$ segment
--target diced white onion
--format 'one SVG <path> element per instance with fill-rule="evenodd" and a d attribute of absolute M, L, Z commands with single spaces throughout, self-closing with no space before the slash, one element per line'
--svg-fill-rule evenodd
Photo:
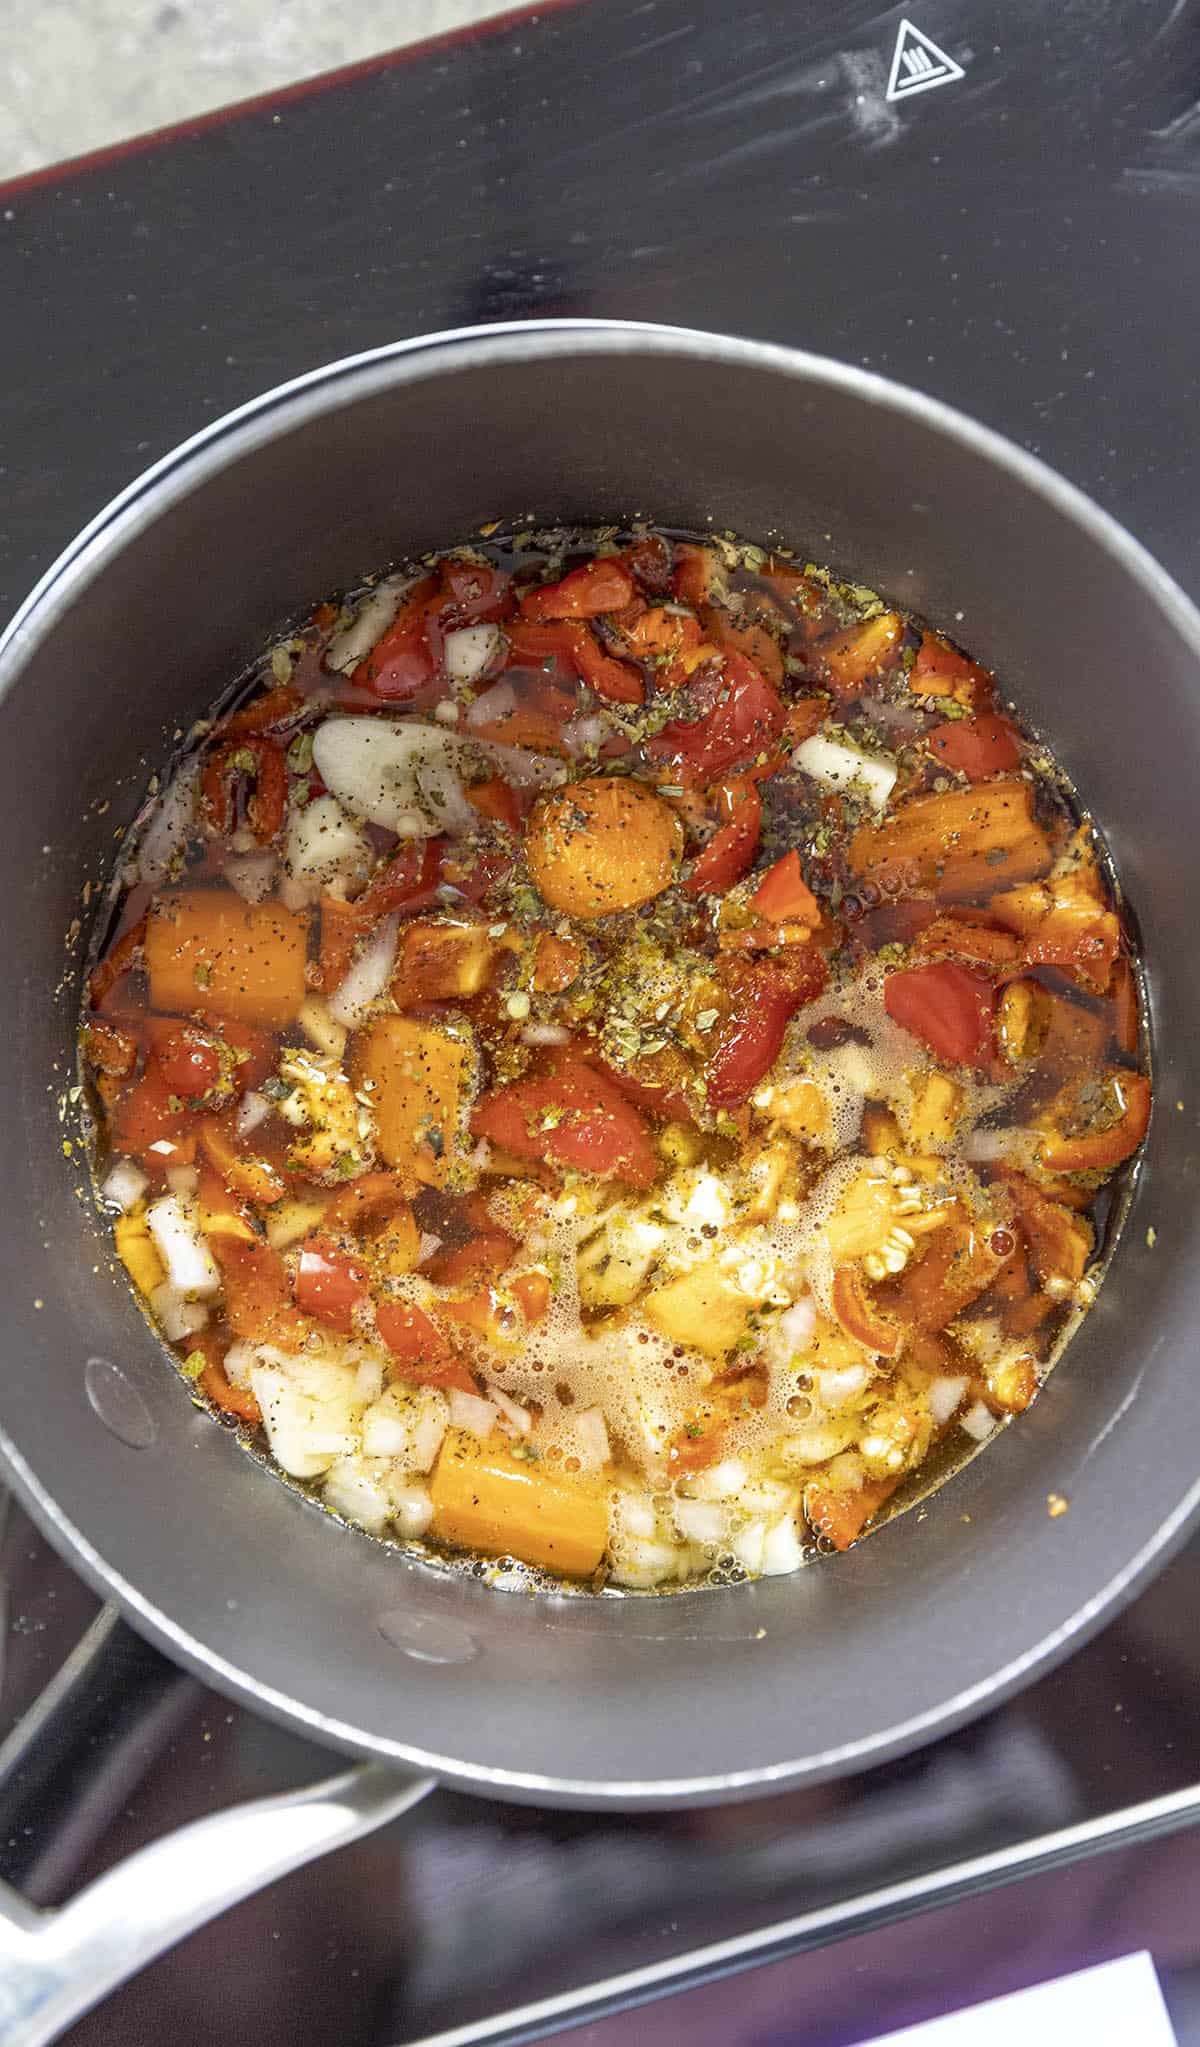
<path fill-rule="evenodd" d="M 157 887 L 167 878 L 176 859 L 182 852 L 194 824 L 196 792 L 200 763 L 194 759 L 178 772 L 159 801 L 140 842 L 137 859 L 138 879 L 148 887 Z"/>
<path fill-rule="evenodd" d="M 983 1401 L 976 1401 L 960 1419 L 959 1425 L 974 1441 L 981 1442 L 993 1433 L 996 1426 L 996 1419 Z"/>
<path fill-rule="evenodd" d="M 356 1396 L 366 1403 L 377 1401 L 383 1393 L 385 1376 L 384 1365 L 379 1358 L 366 1355 L 358 1365 L 356 1373 Z"/>
<path fill-rule="evenodd" d="M 183 1295 L 199 1298 L 210 1297 L 220 1291 L 220 1274 L 195 1220 L 185 1209 L 177 1196 L 168 1195 L 151 1204 L 147 1211 L 147 1225 L 166 1266 L 168 1279 Z"/>
<path fill-rule="evenodd" d="M 190 1300 L 167 1279 L 151 1291 L 149 1304 L 169 1342 L 180 1342 L 204 1327 L 209 1317 L 209 1309 L 202 1301 Z"/>
<path fill-rule="evenodd" d="M 252 1089 L 244 1095 L 239 1104 L 235 1121 L 237 1134 L 241 1137 L 248 1135 L 260 1125 L 271 1113 L 273 1103 L 264 1095 Z"/>
<path fill-rule="evenodd" d="M 780 1450 L 785 1462 L 805 1465 L 824 1462 L 837 1455 L 847 1447 L 853 1432 L 852 1425 L 844 1420 L 811 1420 L 800 1426 L 781 1443 Z"/>
<path fill-rule="evenodd" d="M 727 1521 L 726 1511 L 719 1503 L 690 1498 L 678 1497 L 674 1503 L 673 1514 L 676 1526 L 684 1539 L 706 1546 L 711 1546 L 723 1541 L 726 1533 Z"/>
<path fill-rule="evenodd" d="M 400 918 L 398 913 L 393 913 L 381 921 L 359 958 L 354 962 L 329 1000 L 329 1013 L 334 1022 L 348 1029 L 357 1028 L 386 989 L 394 966 L 397 950 Z"/>
<path fill-rule="evenodd" d="M 380 1534 L 392 1517 L 393 1505 L 388 1489 L 359 1457 L 350 1457 L 336 1461 L 330 1468 L 322 1490 L 325 1503 L 335 1512 L 371 1533 Z"/>
<path fill-rule="evenodd" d="M 499 1408 L 492 1402 L 458 1389 L 451 1389 L 448 1395 L 449 1415 L 451 1426 L 465 1430 L 484 1441 L 491 1433 L 499 1418 Z"/>
<path fill-rule="evenodd" d="M 275 853 L 270 849 L 235 855 L 226 859 L 223 871 L 224 877 L 235 891 L 247 902 L 254 903 L 260 902 L 270 893 L 275 881 L 277 862 Z"/>
<path fill-rule="evenodd" d="M 494 1385 L 489 1385 L 488 1392 L 491 1399 L 500 1411 L 500 1425 L 505 1431 L 522 1438 L 529 1436 L 532 1430 L 533 1420 L 530 1413 L 511 1399 L 502 1389 Z"/>
<path fill-rule="evenodd" d="M 449 1412 L 446 1397 L 435 1388 L 410 1389 L 393 1384 L 364 1412 L 362 1426 L 362 1444 L 365 1455 L 391 1459 L 402 1472 L 423 1474 L 432 1468 L 445 1434 Z"/>
<path fill-rule="evenodd" d="M 519 1034 L 522 1042 L 531 1046 L 561 1046 L 570 1042 L 571 1032 L 564 1026 L 546 1023 L 526 1025 Z"/>
<path fill-rule="evenodd" d="M 965 1157 L 973 1163 L 993 1163 L 1014 1156 L 1018 1156 L 1029 1146 L 1030 1134 L 1019 1128 L 1010 1127 L 1002 1129 L 980 1128 L 966 1134 L 962 1147 Z"/>
<path fill-rule="evenodd" d="M 798 1533 L 794 1515 L 788 1513 L 766 1530 L 761 1563 L 761 1575 L 768 1576 L 789 1574 L 799 1568 L 803 1562 L 803 1549 Z"/>
<path fill-rule="evenodd" d="M 319 996 L 309 994 L 302 1004 L 297 1016 L 297 1022 L 315 1050 L 324 1057 L 340 1065 L 345 1054 L 347 1035 L 345 1027 L 333 1019 L 328 1003 Z"/>
<path fill-rule="evenodd" d="M 104 1201 L 124 1213 L 134 1207 L 145 1192 L 149 1184 L 148 1177 L 131 1158 L 119 1158 L 112 1165 L 101 1186 L 101 1194 Z"/>
<path fill-rule="evenodd" d="M 241 1389 L 249 1388 L 251 1367 L 258 1361 L 258 1348 L 250 1341 L 240 1340 L 230 1346 L 222 1362 L 222 1368 L 230 1384 Z"/>
<path fill-rule="evenodd" d="M 574 1418 L 574 1441 L 581 1466 L 586 1473 L 598 1472 L 610 1461 L 611 1451 L 605 1418 L 601 1407 L 595 1406 L 577 1412 Z"/>
<path fill-rule="evenodd" d="M 422 1264 L 436 1253 L 441 1247 L 443 1240 L 441 1236 L 431 1232 L 422 1232 L 419 1238 L 418 1251 L 418 1264 Z"/>
<path fill-rule="evenodd" d="M 345 674 L 371 651 L 394 620 L 402 597 L 417 579 L 410 577 L 396 577 L 384 580 L 362 600 L 351 623 L 331 639 L 325 655 L 326 666 Z"/>
<path fill-rule="evenodd" d="M 286 906 L 296 911 L 317 900 L 335 879 L 363 879 L 370 872 L 374 849 L 360 824 L 349 814 L 335 794 L 324 794 L 304 804 L 291 803 L 284 838 L 280 894 Z"/>
<path fill-rule="evenodd" d="M 250 1385 L 261 1409 L 272 1454 L 285 1472 L 299 1478 L 313 1478 L 328 1470 L 338 1459 L 352 1457 L 359 1448 L 358 1409 L 354 1372 L 327 1359 L 294 1357 L 282 1365 L 256 1363 L 249 1370 Z"/>
<path fill-rule="evenodd" d="M 709 1500 L 726 1500 L 740 1492 L 747 1482 L 749 1475 L 746 1464 L 741 1458 L 727 1457 L 690 1479 L 692 1493 L 697 1497 Z"/>
<path fill-rule="evenodd" d="M 400 1534 L 407 1537 L 418 1537 L 426 1532 L 433 1518 L 433 1502 L 427 1490 L 413 1483 L 397 1483 L 393 1480 L 388 1487 L 395 1525 Z"/>
<path fill-rule="evenodd" d="M 820 1371 L 815 1376 L 815 1384 L 820 1402 L 825 1408 L 834 1409 L 847 1404 L 864 1390 L 871 1376 L 870 1370 L 865 1364 L 840 1369 Z"/>
<path fill-rule="evenodd" d="M 167 1168 L 165 1175 L 166 1184 L 170 1192 L 186 1202 L 194 1196 L 198 1187 L 199 1175 L 197 1168 L 190 1165 L 181 1165 Z"/>
<path fill-rule="evenodd" d="M 968 1380 L 964 1377 L 938 1376 L 931 1381 L 927 1389 L 929 1409 L 935 1425 L 941 1426 L 950 1420 L 960 1405 L 967 1388 Z"/>
<path fill-rule="evenodd" d="M 728 1547 L 742 1567 L 754 1576 L 762 1572 L 765 1549 L 766 1530 L 762 1521 L 753 1521 L 745 1524 L 733 1534 Z"/>
<path fill-rule="evenodd" d="M 828 738 L 818 733 L 805 740 L 793 753 L 792 760 L 816 781 L 838 792 L 858 783 L 864 788 L 873 807 L 880 810 L 886 805 L 896 781 L 898 772 L 896 764 L 889 756 L 872 753 Z"/>
<path fill-rule="evenodd" d="M 813 1335 L 816 1323 L 816 1305 L 810 1294 L 800 1298 L 780 1316 L 774 1327 L 785 1344 L 795 1350 L 802 1351 L 807 1347 Z"/>
<path fill-rule="evenodd" d="M 466 723 L 472 727 L 481 727 L 509 716 L 516 710 L 516 695 L 512 682 L 501 680 L 482 693 L 466 708 Z"/>
<path fill-rule="evenodd" d="M 561 735 L 564 748 L 574 758 L 579 758 L 591 748 L 598 749 L 603 743 L 610 729 L 604 720 L 593 713 L 572 718 L 563 725 Z"/>
<path fill-rule="evenodd" d="M 480 678 L 496 661 L 502 649 L 502 638 L 499 627 L 493 623 L 479 623 L 455 630 L 446 636 L 444 644 L 444 661 L 447 674 L 452 681 L 459 684 L 471 684 Z"/>

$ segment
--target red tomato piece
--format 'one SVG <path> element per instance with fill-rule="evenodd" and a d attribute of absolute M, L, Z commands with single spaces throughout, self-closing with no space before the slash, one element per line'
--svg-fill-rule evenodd
<path fill-rule="evenodd" d="M 274 1072 L 278 1057 L 278 1040 L 268 1032 L 230 1019 L 223 1019 L 214 1034 L 225 1043 L 235 1057 L 231 1078 L 234 1089 L 238 1093 L 257 1088 Z"/>
<path fill-rule="evenodd" d="M 516 790 L 499 775 L 471 786 L 466 792 L 468 800 L 481 815 L 502 826 L 514 834 L 521 833 L 524 815 L 521 798 Z"/>
<path fill-rule="evenodd" d="M 402 909 L 410 914 L 431 907 L 439 900 L 437 892 L 440 879 L 441 860 L 448 843 L 445 839 L 403 840 L 385 866 L 377 870 L 367 888 L 352 906 L 360 928 L 366 930 L 394 910 Z"/>
<path fill-rule="evenodd" d="M 382 701 L 404 701 L 418 695 L 435 677 L 440 666 L 442 639 L 438 610 L 441 600 L 433 577 L 425 578 L 409 592 L 394 620 L 373 649 L 356 667 L 351 679 L 354 689 L 362 689 Z"/>
<path fill-rule="evenodd" d="M 891 973 L 884 983 L 884 1005 L 889 1016 L 927 1045 L 938 1057 L 964 1064 L 980 1064 L 990 1051 L 995 992 L 992 982 L 984 975 L 946 960 L 932 965 Z"/>
<path fill-rule="evenodd" d="M 618 559 L 614 557 L 592 561 L 570 572 L 557 582 L 526 592 L 520 603 L 522 617 L 536 621 L 590 618 L 608 612 L 619 611 L 633 600 L 635 592 L 631 575 Z"/>
<path fill-rule="evenodd" d="M 777 923 L 796 922 L 813 925 L 819 921 L 821 912 L 816 898 L 804 879 L 797 850 L 793 848 L 779 859 L 768 871 L 751 898 L 751 907 L 759 915 Z"/>
<path fill-rule="evenodd" d="M 643 589 L 654 595 L 663 595 L 670 591 L 673 567 L 671 544 L 662 535 L 648 534 L 640 537 L 623 550 L 622 558 Z"/>
<path fill-rule="evenodd" d="M 935 758 L 975 782 L 998 772 L 1008 771 L 1018 766 L 1023 755 L 1018 732 L 1008 721 L 992 713 L 982 713 L 972 718 L 949 721 L 934 728 L 925 735 L 925 743 Z"/>
<path fill-rule="evenodd" d="M 916 657 L 908 678 L 910 688 L 921 694 L 952 695 L 962 702 L 978 706 L 990 701 L 993 684 L 991 676 L 978 664 L 960 653 L 937 635 L 926 633 L 922 637 Z"/>
<path fill-rule="evenodd" d="M 474 1392 L 478 1390 L 470 1372 L 429 1317 L 409 1302 L 383 1299 L 376 1303 L 376 1322 L 380 1337 L 393 1356 L 401 1376 L 419 1383 Z"/>
<path fill-rule="evenodd" d="M 161 1178 L 169 1166 L 193 1163 L 197 1141 L 195 1116 L 185 1108 L 183 1100 L 169 1089 L 161 1074 L 153 1066 L 120 1097 L 113 1122 L 113 1150 L 137 1158 L 155 1178 Z"/>
<path fill-rule="evenodd" d="M 673 721 L 647 743 L 648 758 L 674 766 L 684 781 L 704 786 L 763 751 L 770 752 L 784 727 L 785 711 L 781 700 L 756 665 L 740 652 L 726 653 L 720 664 L 709 663 L 698 669 L 688 687 L 687 700 L 700 713 L 694 719 Z"/>
<path fill-rule="evenodd" d="M 516 1240 L 503 1231 L 489 1229 L 451 1250 L 439 1252 L 421 1268 L 429 1278 L 439 1284 L 455 1287 L 478 1287 L 495 1281 L 511 1263 L 517 1248 Z"/>
<path fill-rule="evenodd" d="M 706 1068 L 706 1097 L 711 1109 L 733 1108 L 745 1100 L 770 1069 L 779 1053 L 790 1017 L 822 991 L 829 977 L 824 959 L 813 946 L 796 945 L 776 959 L 748 964 L 733 961 L 729 969 L 734 999 Z"/>
<path fill-rule="evenodd" d="M 675 552 L 676 564 L 672 581 L 675 596 L 681 602 L 696 607 L 709 602 L 719 593 L 723 582 L 723 574 L 714 550 L 691 543 L 678 543 Z"/>
<path fill-rule="evenodd" d="M 513 606 L 510 575 L 494 566 L 447 558 L 441 563 L 440 578 L 444 597 L 443 618 L 456 624 L 501 620 L 511 613 Z"/>
<path fill-rule="evenodd" d="M 238 825 L 238 790 L 249 782 L 250 792 L 245 801 L 245 822 L 258 844 L 265 845 L 273 839 L 281 828 L 287 801 L 287 768 L 284 750 L 273 741 L 255 732 L 226 741 L 209 756 L 202 774 L 200 810 L 205 823 L 214 834 L 228 836 Z"/>
<path fill-rule="evenodd" d="M 644 685 L 637 670 L 605 653 L 586 625 L 565 620 L 542 623 L 517 619 L 509 629 L 510 663 L 562 661 L 601 698 L 611 702 L 639 705 L 644 701 Z M 578 708 L 572 700 L 565 713 L 569 717 Z"/>
<path fill-rule="evenodd" d="M 254 1243 L 215 1234 L 209 1241 L 223 1278 L 226 1320 L 237 1337 L 259 1343 L 277 1343 L 290 1349 L 300 1345 L 310 1330 L 294 1302 L 287 1271 L 280 1256 L 263 1243 Z"/>
<path fill-rule="evenodd" d="M 232 739 L 259 734 L 284 727 L 293 721 L 306 707 L 308 700 L 301 690 L 289 684 L 272 689 L 257 697 L 225 721 L 221 728 L 223 739 Z"/>
<path fill-rule="evenodd" d="M 301 1247 L 295 1282 L 296 1306 L 304 1313 L 315 1317 L 346 1336 L 354 1332 L 354 1311 L 368 1296 L 368 1276 L 364 1266 L 327 1237 L 314 1233 Z"/>
<path fill-rule="evenodd" d="M 614 1176 L 637 1188 L 651 1185 L 659 1173 L 659 1160 L 642 1117 L 611 1080 L 578 1056 L 567 1053 L 537 1077 L 507 1085 L 479 1103 L 471 1123 L 476 1136 L 485 1137 L 519 1157 L 604 1176 Z"/>
<path fill-rule="evenodd" d="M 222 1061 L 216 1045 L 210 1036 L 190 1023 L 159 1017 L 147 1017 L 145 1027 L 150 1060 L 159 1073 L 169 1093 L 186 1100 L 204 1097 L 217 1088 L 222 1081 Z"/>
<path fill-rule="evenodd" d="M 891 943 L 907 944 L 934 921 L 938 914 L 937 906 L 931 901 L 919 899 L 900 899 L 882 903 L 866 912 L 862 920 L 862 941 L 869 950 L 877 950 Z"/>
<path fill-rule="evenodd" d="M 718 793 L 718 808 L 724 815 L 724 821 L 692 864 L 690 874 L 682 886 L 689 896 L 723 893 L 749 870 L 757 852 L 761 828 L 762 804 L 756 783 L 749 780 L 740 780 L 722 786 Z"/>

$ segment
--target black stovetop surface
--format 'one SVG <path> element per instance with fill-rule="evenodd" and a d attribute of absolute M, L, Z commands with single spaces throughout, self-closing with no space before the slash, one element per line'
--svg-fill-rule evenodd
<path fill-rule="evenodd" d="M 1200 469 L 1200 0 L 914 0 L 914 23 L 963 73 L 890 101 L 885 95 L 902 12 L 848 0 L 774 0 L 735 12 L 710 0 L 594 0 L 528 14 L 0 189 L 0 609 L 9 610 L 80 524 L 129 478 L 191 431 L 288 375 L 397 337 L 484 320 L 567 314 L 665 319 L 791 342 L 870 366 L 956 403 L 1044 456 L 1118 515 L 1199 598 L 1196 481 Z M 1185 1904 L 1200 1868 L 1194 1832 L 1054 1871 L 1046 1834 L 1113 1820 L 1153 1798 L 1200 1810 L 1199 1544 L 1194 1541 L 1130 1610 L 1062 1668 L 983 1723 L 903 1764 L 749 1807 L 670 1817 L 544 1814 L 439 1793 L 414 1819 L 275 1887 L 193 1938 L 71 2033 L 78 2047 L 171 2036 L 229 2046 L 388 2047 L 639 1967 L 665 1966 L 743 1933 L 810 1953 L 581 2034 L 597 2046 L 688 2037 L 732 2047 L 801 2040 L 826 2047 L 1132 1946 L 1151 1945 L 1166 1972 L 1182 2039 L 1192 2039 L 1200 1940 Z M 138 1719 L 115 1718 L 69 1795 L 25 1812 L 0 1844 L 0 1870 L 46 1900 L 179 1819 L 328 1769 L 328 1758 L 185 1680 Z M 9 1624 L 0 1734 L 17 1720 L 81 1634 L 95 1602 L 14 1509 L 6 1538 Z M 1043 1874 L 990 1896 L 967 1859 L 1006 1850 Z M 895 1924 L 917 1902 L 938 1910 Z"/>

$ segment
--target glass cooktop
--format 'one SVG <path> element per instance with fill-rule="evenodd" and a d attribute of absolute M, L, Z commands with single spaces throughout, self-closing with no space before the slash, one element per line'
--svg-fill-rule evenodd
<path fill-rule="evenodd" d="M 958 404 L 1044 456 L 1109 507 L 1200 597 L 1195 478 L 1200 472 L 1200 5 L 1197 0 L 911 1 L 911 16 L 850 0 L 773 0 L 734 12 L 709 0 L 588 0 L 533 12 L 0 188 L 0 607 L 9 611 L 76 528 L 122 484 L 189 432 L 290 374 L 397 337 L 482 320 L 569 314 L 665 319 L 796 343 L 880 370 Z M 1200 1939 L 1188 1906 L 1200 1869 L 1199 1543 L 1194 1541 L 1130 1610 L 1070 1662 L 994 1715 L 914 1758 L 841 1783 L 735 1808 L 666 1816 L 554 1814 L 439 1793 L 408 1820 L 293 1876 L 193 1937 L 73 2029 L 75 2047 L 182 2036 L 215 2047 L 364 2047 L 533 2038 L 574 2021 L 594 2047 L 672 2040 L 750 2047 L 801 2040 L 827 2047 L 1142 1945 L 1157 1957 L 1182 2041 L 1200 2040 Z M 329 1757 L 112 1641 L 92 1597 L 13 1507 L 3 1543 L 7 1617 L 0 1725 L 0 1874 L 48 1902 L 168 1827 L 228 1802 L 329 1773 Z"/>

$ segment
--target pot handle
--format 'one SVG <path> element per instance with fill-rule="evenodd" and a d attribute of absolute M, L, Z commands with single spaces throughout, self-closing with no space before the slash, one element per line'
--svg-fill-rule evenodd
<path fill-rule="evenodd" d="M 59 1909 L 38 1910 L 7 1883 L 0 1883 L 0 2039 L 6 2047 L 45 2047 L 88 2009 L 176 1942 L 249 1895 L 323 1854 L 356 1841 L 417 1805 L 436 1785 L 436 1779 L 405 1776 L 372 1762 L 294 1791 L 250 1801 L 184 1826 L 107 1871 Z M 63 1699 L 53 1701 L 28 1750 L 47 1747 L 47 1729 L 71 1732 L 79 1709 L 94 1716 L 104 1685 L 83 1697 L 84 1658 L 79 1672 L 64 1673 Z M 108 1666 L 129 1642 L 137 1643 L 110 1608 L 95 1622 L 90 1675 Z M 147 1647 L 137 1644 L 146 1659 L 167 1673 L 172 1668 Z"/>

